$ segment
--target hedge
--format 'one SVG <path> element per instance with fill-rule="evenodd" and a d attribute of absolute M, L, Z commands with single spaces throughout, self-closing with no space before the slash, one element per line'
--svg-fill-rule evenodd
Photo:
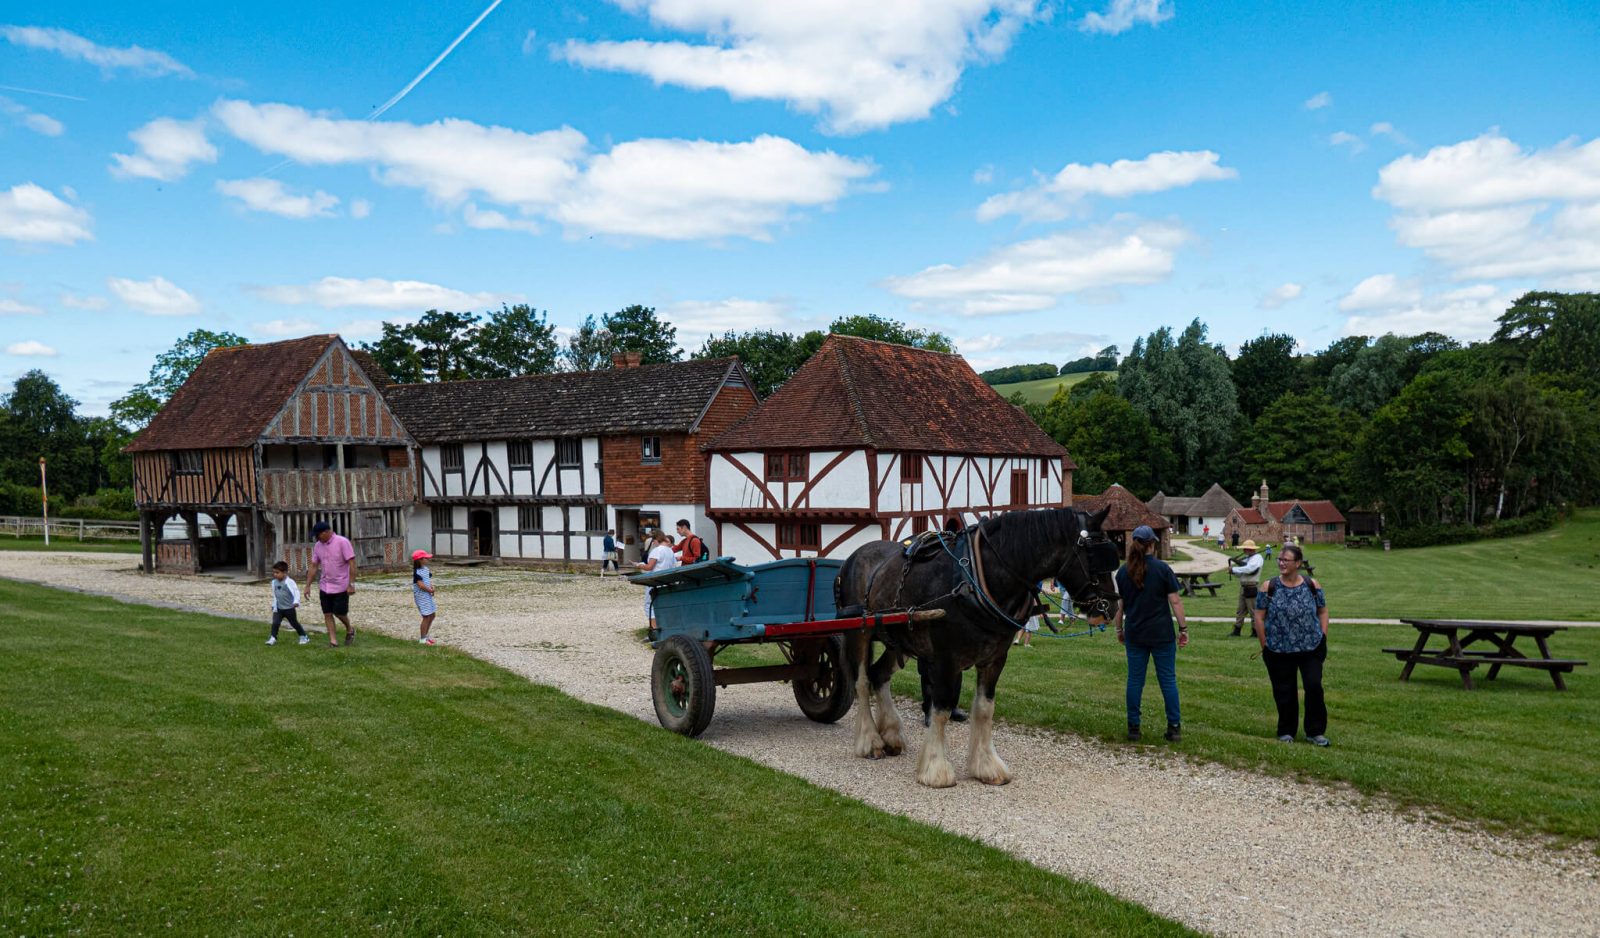
<path fill-rule="evenodd" d="M 1394 530 L 1386 535 L 1394 549 L 1400 549 L 1463 543 L 1479 540 L 1519 536 L 1549 529 L 1564 517 L 1561 511 L 1552 506 L 1523 516 L 1482 525 L 1426 525 Z"/>

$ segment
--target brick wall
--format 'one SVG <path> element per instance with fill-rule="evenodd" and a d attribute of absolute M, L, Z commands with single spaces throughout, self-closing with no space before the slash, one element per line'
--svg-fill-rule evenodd
<path fill-rule="evenodd" d="M 642 436 L 608 436 L 601 439 L 604 501 L 611 504 L 676 503 L 704 503 L 706 485 L 704 456 L 699 450 L 700 445 L 725 431 L 756 406 L 753 392 L 745 388 L 723 387 L 705 415 L 696 434 L 661 434 L 661 463 L 647 466 L 641 462 Z"/>

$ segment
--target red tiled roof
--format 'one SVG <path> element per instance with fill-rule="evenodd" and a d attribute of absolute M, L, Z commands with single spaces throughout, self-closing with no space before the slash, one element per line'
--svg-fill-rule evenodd
<path fill-rule="evenodd" d="M 1117 532 L 1130 531 L 1142 524 L 1152 526 L 1158 533 L 1169 526 L 1165 518 L 1149 509 L 1147 505 L 1122 486 L 1114 484 L 1100 495 L 1074 495 L 1072 507 L 1093 513 L 1109 505 L 1112 509 L 1102 526 L 1103 530 Z"/>
<path fill-rule="evenodd" d="M 1273 520 L 1281 520 L 1286 513 L 1292 508 L 1296 501 L 1292 500 L 1274 501 L 1268 503 L 1267 510 Z"/>
<path fill-rule="evenodd" d="M 1253 508 L 1240 508 L 1237 509 L 1241 522 L 1247 524 L 1263 524 L 1267 523 L 1267 519 L 1263 516 L 1261 512 Z"/>
<path fill-rule="evenodd" d="M 278 342 L 213 349 L 144 430 L 125 448 L 126 452 L 178 449 L 226 448 L 248 446 L 255 441 L 330 345 L 341 341 L 337 335 L 317 335 Z"/>
<path fill-rule="evenodd" d="M 1330 500 L 1319 500 L 1315 501 L 1298 501 L 1299 505 L 1314 524 L 1342 524 L 1347 520 Z"/>
<path fill-rule="evenodd" d="M 1042 431 L 1028 416 L 983 382 L 961 356 L 846 336 L 829 335 L 819 350 L 774 394 L 739 423 L 704 448 L 716 451 L 861 447 L 890 450 L 987 455 L 1024 455 L 1057 458 L 1067 457 L 1067 450 Z"/>

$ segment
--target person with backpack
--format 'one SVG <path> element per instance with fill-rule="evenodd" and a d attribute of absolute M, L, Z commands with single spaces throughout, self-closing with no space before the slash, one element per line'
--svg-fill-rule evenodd
<path fill-rule="evenodd" d="M 1157 557 L 1160 545 L 1159 538 L 1150 526 L 1140 525 L 1134 529 L 1126 563 L 1114 575 L 1121 601 L 1115 619 L 1116 638 L 1125 648 L 1128 670 L 1125 694 L 1128 741 L 1141 740 L 1141 702 L 1149 663 L 1153 658 L 1164 705 L 1167 727 L 1164 739 L 1175 743 L 1181 740 L 1180 702 L 1176 676 L 1177 651 L 1190 641 L 1178 580 L 1171 567 Z M 1174 616 L 1178 627 L 1174 632 Z"/>
<path fill-rule="evenodd" d="M 1268 672 L 1278 716 L 1277 740 L 1293 744 L 1299 718 L 1299 696 L 1296 676 L 1304 690 L 1305 706 L 1304 730 L 1308 742 L 1320 747 L 1327 747 L 1327 714 L 1322 683 L 1323 667 L 1327 652 L 1326 639 L 1329 615 L 1322 587 L 1313 579 L 1300 573 L 1305 559 L 1300 545 L 1285 544 L 1278 560 L 1279 575 L 1273 578 L 1257 593 L 1254 616 L 1254 630 L 1262 648 L 1261 655 Z"/>
<path fill-rule="evenodd" d="M 676 526 L 680 540 L 674 549 L 680 565 L 687 565 L 711 559 L 709 551 L 702 539 L 692 533 L 691 524 L 687 519 L 679 519 Z"/>

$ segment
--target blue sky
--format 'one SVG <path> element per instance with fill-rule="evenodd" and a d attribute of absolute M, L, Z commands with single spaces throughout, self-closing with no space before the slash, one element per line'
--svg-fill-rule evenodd
<path fill-rule="evenodd" d="M 490 4 L 490 0 L 442 0 L 397 14 L 389 4 L 63 3 L 0 7 L 0 378 L 43 367 L 93 413 L 145 376 L 154 355 L 194 327 L 227 328 L 258 340 L 335 330 L 356 342 L 430 307 L 479 310 L 528 301 L 563 328 L 634 302 L 658 307 L 689 350 L 724 328 L 814 328 L 846 313 L 877 313 L 948 332 L 977 367 L 1069 358 L 1198 316 L 1231 348 L 1269 328 L 1293 332 L 1314 350 L 1345 334 L 1433 330 L 1482 339 L 1508 299 L 1529 288 L 1600 289 L 1600 80 L 1598 7 L 1581 3 L 1254 3 L 1106 0 L 1083 4 L 1013 0 L 500 2 L 430 73 L 376 119 L 367 119 L 424 71 Z"/>

